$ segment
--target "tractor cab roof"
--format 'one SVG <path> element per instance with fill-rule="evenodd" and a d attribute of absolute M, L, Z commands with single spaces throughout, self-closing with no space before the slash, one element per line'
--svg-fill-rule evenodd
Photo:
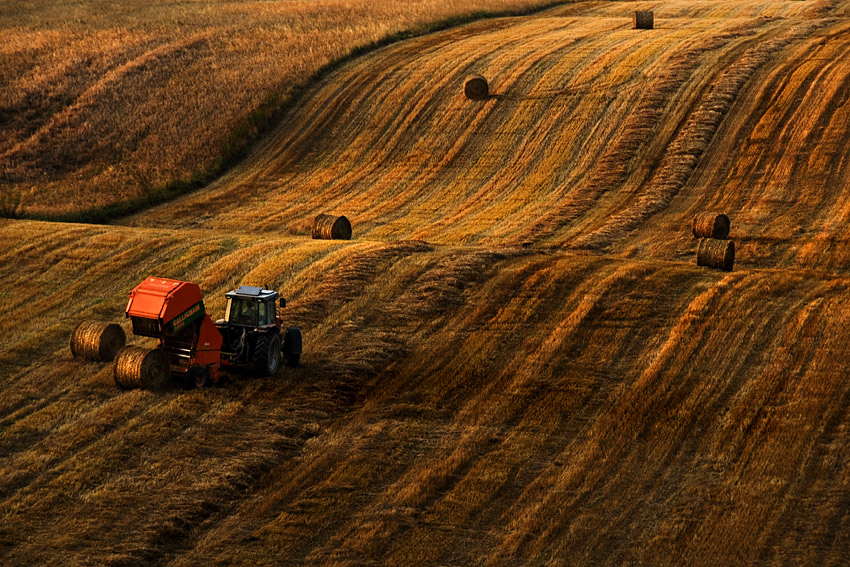
<path fill-rule="evenodd" d="M 226 293 L 224 297 L 231 299 L 237 298 L 242 299 L 248 299 L 261 301 L 268 300 L 276 300 L 279 296 L 278 292 L 273 290 L 267 290 L 259 287 L 251 286 L 241 286 L 237 289 Z"/>

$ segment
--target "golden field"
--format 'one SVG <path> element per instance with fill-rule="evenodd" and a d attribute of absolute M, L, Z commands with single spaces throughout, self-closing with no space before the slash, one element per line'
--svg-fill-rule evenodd
<path fill-rule="evenodd" d="M 542 5 L 544 0 L 420 0 L 410 1 L 322 0 L 142 2 L 129 1 L 39 2 L 4 0 L 0 6 L 0 204 L 1 212 L 55 217 L 98 209 L 155 196 L 165 185 L 202 178 L 242 145 L 290 93 L 326 63 L 341 58 L 358 46 L 377 41 L 394 33 L 477 12 L 520 11 Z"/>
<path fill-rule="evenodd" d="M 129 565 L 846 565 L 850 559 L 850 335 L 848 183 L 850 3 L 842 1 L 661 0 L 653 2 L 581 2 L 522 17 L 482 21 L 386 46 L 340 67 L 312 86 L 247 158 L 205 189 L 107 226 L 0 220 L 0 377 L 0 564 Z M 202 390 L 120 391 L 112 383 L 111 366 L 72 359 L 66 342 L 75 322 L 85 318 L 119 321 L 132 285 L 151 274 L 199 282 L 213 316 L 223 312 L 223 293 L 240 284 L 269 285 L 287 297 L 286 322 L 304 331 L 303 366 L 264 380 L 242 372 L 227 386 Z M 691 219 L 705 209 L 729 213 L 738 256 L 731 274 L 695 267 Z M 356 237 L 349 243 L 309 239 L 310 222 L 319 211 L 349 215 Z M 495 95 L 483 102 L 466 101 L 460 92 L 464 75 L 484 72 Z M 631 30 L 634 9 L 653 10 L 656 30 Z"/>

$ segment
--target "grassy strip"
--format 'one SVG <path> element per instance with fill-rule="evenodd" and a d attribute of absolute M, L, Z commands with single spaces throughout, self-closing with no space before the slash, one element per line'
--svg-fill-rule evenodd
<path fill-rule="evenodd" d="M 557 6 L 570 3 L 577 0 L 557 0 L 541 5 L 523 9 L 498 12 L 475 12 L 465 15 L 452 17 L 392 34 L 376 41 L 353 48 L 348 54 L 321 67 L 303 83 L 292 87 L 283 92 L 270 94 L 262 104 L 246 116 L 234 129 L 229 139 L 222 145 L 220 156 L 212 162 L 204 172 L 197 173 L 187 180 L 176 180 L 130 200 L 101 207 L 96 207 L 81 211 L 54 215 L 19 212 L 15 206 L 0 207 L 0 217 L 62 222 L 74 222 L 104 224 L 166 202 L 196 190 L 208 184 L 244 158 L 255 143 L 278 124 L 284 115 L 298 104 L 307 90 L 343 65 L 359 57 L 391 44 L 489 18 L 526 16 Z"/>

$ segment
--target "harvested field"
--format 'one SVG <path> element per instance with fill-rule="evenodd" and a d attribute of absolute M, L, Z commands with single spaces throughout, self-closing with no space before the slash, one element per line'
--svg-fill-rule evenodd
<path fill-rule="evenodd" d="M 849 259 L 843 231 L 845 199 L 838 194 L 850 180 L 844 149 L 850 144 L 849 112 L 841 97 L 850 69 L 842 54 L 850 47 L 847 20 L 827 17 L 844 6 L 837 2 L 671 2 L 653 6 L 657 17 L 666 23 L 651 34 L 635 34 L 629 23 L 636 3 L 580 3 L 523 18 L 481 22 L 391 46 L 347 64 L 311 90 L 297 110 L 242 164 L 205 190 L 128 219 L 130 225 L 221 229 L 308 236 L 316 210 L 343 210 L 357 221 L 358 238 L 385 240 L 411 238 L 452 245 L 557 247 L 629 257 L 635 255 L 689 261 L 695 249 L 690 225 L 695 213 L 719 209 L 734 218 L 739 240 L 739 260 L 753 267 L 786 267 L 843 270 Z M 472 69 L 487 75 L 496 90 L 484 105 L 471 105 L 456 89 Z M 828 239 L 836 254 L 817 254 L 807 245 L 813 238 Z M 271 214 L 263 204 L 270 197 L 288 203 Z"/>
<path fill-rule="evenodd" d="M 768 556 L 768 565 L 790 557 L 796 564 L 841 563 L 847 517 L 839 495 L 850 478 L 847 364 L 844 356 L 850 279 L 751 269 L 726 275 L 690 265 L 582 256 L 402 243 L 246 239 L 233 245 L 205 232 L 51 225 L 17 221 L 0 227 L 0 242 L 25 234 L 33 250 L 47 247 L 63 255 L 60 241 L 96 248 L 108 241 L 113 256 L 138 259 L 121 273 L 131 283 L 150 273 L 178 274 L 203 284 L 210 312 L 220 312 L 231 281 L 258 282 L 272 275 L 289 300 L 286 320 L 305 329 L 303 367 L 269 379 L 243 376 L 227 387 L 198 391 L 124 391 L 114 388 L 111 365 L 73 360 L 64 343 L 69 323 L 27 327 L 1 355 L 6 383 L 1 405 L 0 507 L 17 520 L 3 525 L 3 564 L 33 564 L 62 554 L 69 561 L 198 564 L 357 561 L 420 564 L 490 562 L 531 563 L 581 554 L 589 564 L 605 564 L 612 553 L 624 561 L 675 565 L 686 554 L 695 565 Z M 129 283 L 97 276 L 96 264 L 64 265 L 69 286 L 84 295 L 96 287 L 107 301 L 93 310 L 120 313 Z M 25 266 L 41 287 L 52 280 L 50 255 L 26 255 Z M 4 333 L 15 335 L 14 319 L 31 309 L 20 303 L 1 323 Z M 40 308 L 67 298 L 64 289 L 32 297 Z M 10 273 L 11 284 L 28 276 Z"/>
<path fill-rule="evenodd" d="M 206 189 L 108 226 L 0 220 L 0 499 L 0 564 L 185 565 L 801 565 L 845 565 L 850 559 L 850 338 L 850 249 L 847 245 L 850 127 L 848 2 L 673 0 L 656 2 L 581 2 L 525 17 L 479 22 L 389 46 L 342 66 L 316 85 L 244 161 Z M 227 386 L 199 391 L 117 389 L 112 365 L 71 357 L 67 340 L 79 320 L 115 321 L 141 349 L 154 344 L 131 336 L 123 311 L 129 289 L 151 274 L 198 282 L 213 319 L 224 311 L 224 293 L 241 284 L 277 288 L 287 300 L 282 321 L 304 330 L 303 366 L 266 378 L 238 372 Z M 732 218 L 736 255 L 733 273 L 697 267 L 694 216 L 720 210 Z M 356 220 L 356 240 L 311 239 L 312 225 L 318 211 L 339 211 Z M 471 104 L 459 87 L 472 71 L 492 81 L 489 99 Z M 631 29 L 634 10 L 653 10 L 657 24 L 650 34 Z"/>
<path fill-rule="evenodd" d="M 155 197 L 166 183 L 188 183 L 205 177 L 221 158 L 232 159 L 288 96 L 324 64 L 343 57 L 352 50 L 396 33 L 476 12 L 522 11 L 544 4 L 543 0 L 382 1 L 354 0 L 276 0 L 261 2 L 210 2 L 130 1 L 30 2 L 26 0 L 4 0 L 0 5 L 0 166 L 0 214 L 65 215 Z"/>

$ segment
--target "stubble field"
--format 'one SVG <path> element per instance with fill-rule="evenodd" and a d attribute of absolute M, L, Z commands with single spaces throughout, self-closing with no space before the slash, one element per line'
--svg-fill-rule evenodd
<path fill-rule="evenodd" d="M 850 390 L 848 361 L 847 176 L 850 23 L 844 2 L 670 0 L 654 2 L 582 2 L 527 16 L 478 22 L 389 46 L 346 64 L 315 84 L 245 160 L 205 189 L 108 226 L 0 220 L 0 329 L 6 339 L 0 353 L 0 560 L 3 564 L 210 565 L 242 564 L 405 565 L 844 565 L 850 558 Z M 213 314 L 223 311 L 223 293 L 241 283 L 270 285 L 287 297 L 286 320 L 305 331 L 303 366 L 266 380 L 242 373 L 227 387 L 195 391 L 120 391 L 113 386 L 110 366 L 71 359 L 67 346 L 69 330 L 81 317 L 120 320 L 128 289 L 151 274 L 199 282 Z M 731 274 L 695 267 L 690 221 L 701 210 L 726 211 L 739 254 Z M 355 226 L 352 242 L 310 241 L 309 222 L 319 211 L 347 214 Z M 489 76 L 494 96 L 483 102 L 467 102 L 461 95 L 462 78 L 473 70 Z M 656 30 L 632 31 L 630 16 L 635 8 L 655 11 Z"/>
<path fill-rule="evenodd" d="M 354 49 L 394 34 L 473 13 L 522 11 L 542 5 L 543 0 L 465 0 L 458 2 L 431 0 L 369 2 L 364 0 L 195 1 L 37 2 L 6 0 L 0 6 L 0 195 L 0 212 L 51 218 L 84 214 L 103 215 L 129 201 L 139 204 L 160 198 L 166 186 L 175 190 L 204 179 L 224 162 L 234 159 L 292 93 L 327 62 L 340 59 Z"/>

